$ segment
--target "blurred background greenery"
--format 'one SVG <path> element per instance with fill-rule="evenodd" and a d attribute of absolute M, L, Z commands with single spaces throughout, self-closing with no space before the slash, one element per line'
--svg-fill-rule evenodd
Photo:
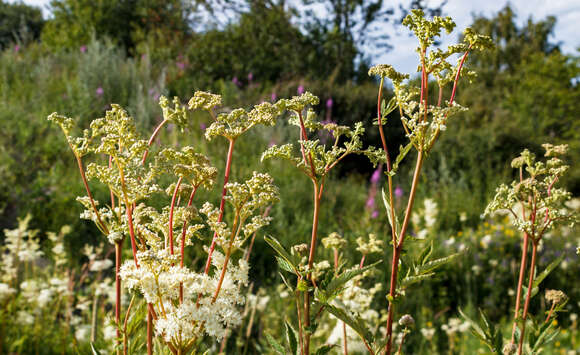
<path fill-rule="evenodd" d="M 387 21 L 395 26 L 408 9 L 422 7 L 431 15 L 445 14 L 445 4 L 431 9 L 422 1 L 405 1 L 397 11 L 381 8 L 381 1 L 320 1 L 328 9 L 323 17 L 297 12 L 282 1 L 250 0 L 193 3 L 179 0 L 120 1 L 52 0 L 50 18 L 44 18 L 39 8 L 0 1 L 0 230 L 16 226 L 16 217 L 32 214 L 31 226 L 42 231 L 58 231 L 63 224 L 73 226 L 67 246 L 72 251 L 86 243 L 96 243 L 98 234 L 93 225 L 78 219 L 81 209 L 74 197 L 84 194 L 76 166 L 61 133 L 46 121 L 46 116 L 55 111 L 80 119 L 82 127 L 103 114 L 111 102 L 121 104 L 135 119 L 146 136 L 160 119 L 159 95 L 178 96 L 185 102 L 198 89 L 223 94 L 225 107 L 247 107 L 260 102 L 291 96 L 304 88 L 322 99 L 317 110 L 321 118 L 349 125 L 361 120 L 367 129 L 365 144 L 378 145 L 378 133 L 371 123 L 376 111 L 377 83 L 366 74 L 372 62 L 365 49 L 369 44 L 385 49 L 390 45 L 389 37 L 370 29 Z M 432 348 L 416 331 L 409 342 L 429 353 L 429 349 L 451 349 L 440 326 L 457 314 L 457 307 L 490 309 L 493 320 L 507 320 L 513 299 L 506 294 L 515 284 L 518 235 L 508 235 L 506 221 L 483 221 L 480 216 L 498 184 L 512 180 L 510 162 L 524 147 L 541 154 L 541 143 L 570 144 L 571 172 L 563 183 L 576 197 L 580 194 L 580 57 L 563 53 L 552 37 L 557 18 L 549 17 L 518 23 L 513 9 L 507 6 L 492 17 L 473 17 L 474 30 L 492 36 L 497 49 L 468 57 L 468 67 L 479 74 L 471 85 L 461 82 L 457 101 L 471 109 L 451 123 L 426 164 L 419 195 L 420 200 L 430 196 L 438 205 L 437 224 L 430 232 L 437 238 L 441 255 L 451 248 L 469 249 L 460 263 L 441 271 L 438 278 L 415 287 L 416 296 L 404 308 L 417 314 L 418 323 L 431 322 L 440 336 Z M 260 163 L 260 154 L 268 145 L 296 139 L 297 133 L 280 124 L 241 139 L 234 157 L 233 180 L 245 178 L 254 170 L 271 172 L 281 192 L 281 202 L 270 212 L 274 220 L 267 232 L 289 246 L 308 240 L 311 218 L 310 186 L 297 172 L 278 162 Z M 372 215 L 383 208 L 378 201 L 369 206 L 369 180 L 374 168 L 363 158 L 350 158 L 333 174 L 323 201 L 320 235 L 337 231 L 354 243 L 355 238 L 371 232 L 387 236 L 385 220 Z M 568 254 L 566 267 L 546 283 L 551 288 L 562 288 L 570 292 L 570 313 L 579 312 L 580 289 L 574 279 L 580 270 L 574 251 L 580 237 L 569 231 L 557 234 L 549 242 L 552 248 Z M 210 156 L 214 165 L 223 167 L 226 149 L 224 142 L 205 142 L 202 133 L 210 118 L 193 114 L 185 134 L 169 128 L 159 138 L 175 145 L 193 145 Z M 279 282 L 270 248 L 258 237 L 252 259 L 252 279 L 257 287 L 272 291 Z M 389 146 L 395 151 L 405 139 L 397 117 L 391 117 L 387 129 Z M 403 166 L 396 181 L 403 194 L 408 190 L 411 161 Z M 463 344 L 450 351 L 469 355 L 469 341 L 466 335 Z M 265 315 L 260 322 L 266 327 L 276 321 Z M 96 189 L 97 198 L 105 199 L 108 191 Z M 386 282 L 386 272 L 379 272 L 375 280 Z M 573 337 L 560 341 L 571 349 Z M 343 253 L 357 258 L 354 248 Z M 488 234 L 494 241 L 481 243 Z M 217 200 L 217 192 L 207 198 Z"/>

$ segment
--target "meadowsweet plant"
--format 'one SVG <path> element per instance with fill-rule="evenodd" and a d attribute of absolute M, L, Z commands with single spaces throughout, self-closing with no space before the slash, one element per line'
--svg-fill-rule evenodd
<path fill-rule="evenodd" d="M 485 215 L 501 212 L 509 213 L 513 218 L 513 224 L 522 234 L 522 250 L 511 337 L 505 344 L 500 331 L 489 324 L 482 311 L 484 326 L 479 326 L 472 321 L 473 333 L 486 343 L 494 353 L 513 354 L 539 354 L 546 344 L 554 340 L 558 333 L 557 322 L 553 322 L 557 317 L 558 312 L 562 311 L 568 299 L 564 292 L 557 290 L 546 290 L 545 295 L 549 310 L 545 315 L 533 316 L 530 312 L 530 301 L 539 291 L 540 284 L 560 263 L 564 259 L 563 255 L 550 262 L 542 272 L 538 272 L 537 252 L 544 236 L 555 227 L 565 225 L 573 226 L 578 220 L 578 215 L 565 203 L 572 197 L 565 189 L 558 187 L 558 183 L 569 167 L 561 158 L 567 151 L 568 145 L 544 144 L 545 160 L 536 159 L 536 155 L 526 149 L 510 165 L 519 172 L 519 178 L 508 185 L 502 184 L 497 188 L 495 197 L 486 208 Z M 527 286 L 523 285 L 527 274 Z M 531 259 L 528 263 L 531 247 Z"/>
<path fill-rule="evenodd" d="M 286 109 L 292 112 L 290 123 L 299 127 L 298 147 L 292 144 L 272 147 L 264 153 L 263 159 L 275 157 L 287 160 L 303 172 L 313 182 L 313 202 L 314 206 L 312 230 L 306 268 L 302 264 L 300 258 L 288 252 L 273 238 L 266 239 L 279 254 L 278 260 L 281 268 L 297 276 L 295 285 L 284 279 L 285 284 L 296 297 L 298 327 L 297 342 L 290 341 L 288 345 L 293 353 L 297 347 L 301 354 L 310 354 L 310 341 L 324 311 L 328 311 L 355 331 L 360 337 L 368 352 L 372 354 L 382 353 L 391 354 L 393 339 L 393 321 L 395 314 L 395 305 L 404 294 L 406 287 L 433 275 L 433 270 L 455 256 L 429 261 L 433 248 L 429 242 L 416 260 L 401 262 L 406 234 L 408 229 L 422 166 L 426 157 L 452 116 L 467 109 L 454 102 L 460 74 L 474 75 L 463 66 L 470 50 L 481 50 L 491 46 L 490 38 L 476 34 L 468 28 L 464 33 L 463 42 L 449 47 L 446 51 L 430 48 L 444 29 L 449 34 L 455 25 L 451 19 L 438 17 L 428 21 L 421 10 L 415 10 L 402 22 L 414 32 L 419 41 L 418 53 L 420 58 L 419 70 L 421 74 L 420 87 L 414 87 L 407 74 L 398 73 L 391 65 L 378 65 L 370 69 L 369 75 L 380 76 L 377 123 L 383 148 L 368 147 L 364 150 L 359 138 L 364 132 L 361 124 L 357 123 L 353 129 L 315 121 L 315 114 L 307 107 L 318 104 L 318 99 L 307 92 L 286 102 Z M 352 153 L 365 154 L 375 166 L 380 163 L 385 164 L 389 192 L 383 194 L 389 222 L 392 231 L 390 240 L 393 250 L 391 274 L 388 298 L 389 304 L 384 337 L 370 330 L 369 326 L 356 310 L 350 309 L 339 301 L 347 283 L 369 267 L 362 267 L 366 248 L 361 248 L 363 255 L 360 267 L 343 271 L 335 264 L 334 272 L 314 277 L 319 212 L 324 189 L 325 178 L 333 167 L 344 157 Z M 402 160 L 413 148 L 417 151 L 417 162 L 407 205 L 401 225 L 393 201 L 393 178 Z M 409 143 L 401 148 L 395 160 L 391 160 L 383 127 L 386 123 L 387 116 L 398 108 Z M 330 131 L 336 140 L 329 148 L 315 139 L 308 138 L 321 130 Z M 385 78 L 391 79 L 394 87 L 395 96 L 387 104 L 382 98 L 382 91 Z M 432 76 L 435 80 L 438 90 L 436 102 L 429 103 L 429 80 Z M 456 66 L 452 65 L 446 60 L 457 52 L 462 54 Z M 269 341 L 278 352 L 282 352 L 283 346 L 270 337 Z M 449 99 L 443 100 L 444 89 L 451 84 L 452 90 Z M 347 354 L 346 329 L 343 338 L 343 352 Z M 399 352 L 409 327 L 402 333 Z M 336 260 L 338 247 L 334 246 Z M 435 215 L 436 211 L 430 211 L 429 216 Z M 288 339 L 296 338 L 289 334 Z"/>
<path fill-rule="evenodd" d="M 93 221 L 109 242 L 115 246 L 115 300 L 116 353 L 128 354 L 130 348 L 138 349 L 139 337 L 132 337 L 126 326 L 131 314 L 143 298 L 147 314 L 146 347 L 148 355 L 153 353 L 155 336 L 157 344 L 174 354 L 197 353 L 206 335 L 220 342 L 228 329 L 241 323 L 240 308 L 245 301 L 243 286 L 247 286 L 249 265 L 246 258 L 240 258 L 237 252 L 243 249 L 245 241 L 270 222 L 270 218 L 262 214 L 263 210 L 278 200 L 278 192 L 270 175 L 256 172 L 245 182 L 229 182 L 234 142 L 254 125 L 273 125 L 280 112 L 279 106 L 266 103 L 255 106 L 252 110 L 236 109 L 230 112 L 220 112 L 221 96 L 197 91 L 186 109 L 176 97 L 171 103 L 165 96 L 160 98 L 163 119 L 149 139 L 143 139 L 137 131 L 133 118 L 119 106 L 113 104 L 104 117 L 92 121 L 89 129 L 84 129 L 80 135 L 74 135 L 74 120 L 55 113 L 49 116 L 50 120 L 60 125 L 75 156 L 87 196 L 77 199 L 86 208 L 80 217 Z M 182 129 L 187 126 L 188 109 L 208 111 L 214 121 L 204 133 L 208 141 L 221 136 L 228 140 L 229 147 L 219 209 L 208 202 L 195 202 L 198 189 L 212 190 L 218 171 L 207 158 L 188 145 L 178 150 L 167 146 L 153 151 L 152 146 L 162 126 L 171 123 Z M 212 235 L 205 246 L 207 261 L 202 271 L 195 272 L 185 261 L 186 247 L 203 241 L 208 232 Z M 105 205 L 94 199 L 88 183 L 89 179 L 95 179 L 110 189 L 110 201 Z M 131 295 L 123 321 L 121 315 L 122 282 Z M 130 240 L 132 260 L 122 261 L 124 241 Z M 160 209 L 153 207 L 156 200 L 167 200 L 168 204 Z M 84 168 L 83 157 L 92 155 L 92 161 Z M 161 184 L 168 179 L 175 181 L 167 186 Z M 228 214 L 229 218 L 224 220 L 227 205 Z"/>
<path fill-rule="evenodd" d="M 387 297 L 389 301 L 384 351 L 387 355 L 392 353 L 393 331 L 392 327 L 395 314 L 395 306 L 409 284 L 431 276 L 434 267 L 451 260 L 451 257 L 428 262 L 426 256 L 430 255 L 429 246 L 413 264 L 405 266 L 400 263 L 412 213 L 422 167 L 425 160 L 442 132 L 446 131 L 449 118 L 467 109 L 454 101 L 461 74 L 471 76 L 475 74 L 467 70 L 464 63 L 471 50 L 483 50 L 491 47 L 491 38 L 474 33 L 469 27 L 464 31 L 463 42 L 449 46 L 446 50 L 430 48 L 443 31 L 450 33 L 456 25 L 450 18 L 435 17 L 431 20 L 426 19 L 422 10 L 414 10 L 404 19 L 403 24 L 413 31 L 419 42 L 417 49 L 419 56 L 420 87 L 416 87 L 408 80 L 409 76 L 398 72 L 390 65 L 378 65 L 370 69 L 369 74 L 380 77 L 377 110 L 377 121 L 386 165 L 387 183 L 387 192 L 382 191 L 391 230 L 391 243 L 393 251 L 391 267 L 389 292 Z M 393 179 L 401 162 L 413 148 L 417 153 L 416 164 L 406 207 L 400 224 L 393 198 Z M 398 156 L 392 161 L 383 127 L 387 122 L 387 116 L 398 108 L 403 127 L 409 140 L 406 146 L 400 148 Z M 385 77 L 391 80 L 395 95 L 388 104 L 382 100 L 382 90 Z M 433 77 L 437 88 L 436 100 L 430 102 L 429 87 L 429 79 Z M 455 54 L 462 54 L 456 65 L 449 64 L 448 59 Z M 448 86 L 452 87 L 449 99 L 444 101 L 444 93 Z M 434 214 L 429 211 L 426 215 Z"/>
<path fill-rule="evenodd" d="M 291 254 L 274 238 L 266 238 L 267 242 L 272 246 L 279 255 L 278 260 L 281 267 L 296 276 L 296 286 L 291 286 L 288 280 L 284 282 L 295 296 L 298 325 L 291 329 L 298 329 L 296 337 L 299 341 L 290 343 L 293 353 L 298 346 L 302 354 L 310 354 L 311 337 L 324 310 L 329 310 L 333 308 L 326 303 L 335 297 L 346 282 L 360 272 L 349 274 L 333 284 L 328 296 L 322 296 L 323 302 L 312 302 L 323 294 L 316 281 L 317 276 L 322 277 L 322 264 L 315 264 L 316 249 L 318 242 L 318 230 L 320 207 L 323 195 L 326 179 L 330 172 L 342 159 L 351 154 L 365 154 L 377 161 L 375 149 L 362 150 L 363 123 L 358 123 L 352 128 L 331 123 L 319 123 L 312 106 L 319 104 L 319 99 L 308 91 L 292 98 L 278 101 L 280 108 L 289 111 L 288 123 L 297 127 L 298 135 L 297 144 L 273 145 L 263 153 L 262 160 L 275 158 L 285 160 L 298 169 L 313 183 L 313 218 L 310 242 L 306 249 L 298 248 L 306 254 L 303 259 L 298 252 Z M 308 136 L 318 137 L 322 131 L 332 135 L 334 142 L 329 147 L 323 144 L 317 139 L 312 139 Z M 270 343 L 278 350 L 282 346 L 269 336 Z"/>

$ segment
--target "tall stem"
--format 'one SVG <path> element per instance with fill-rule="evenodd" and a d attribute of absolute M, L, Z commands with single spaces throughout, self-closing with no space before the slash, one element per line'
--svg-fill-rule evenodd
<path fill-rule="evenodd" d="M 153 334 L 152 313 L 149 309 L 147 312 L 147 353 L 148 355 L 152 355 L 153 353 L 153 347 L 152 340 Z"/>
<path fill-rule="evenodd" d="M 391 273 L 389 295 L 392 300 L 396 297 L 396 285 L 399 259 L 401 253 L 406 232 L 410 219 L 419 180 L 421 170 L 424 158 L 422 151 L 419 151 L 408 202 L 403 222 L 397 243 L 393 244 L 393 255 L 391 269 Z M 392 326 L 394 314 L 394 303 L 389 301 L 388 311 L 386 339 L 387 343 L 385 347 L 385 355 L 390 355 L 392 350 Z"/>
<path fill-rule="evenodd" d="M 239 211 L 236 211 L 236 213 L 233 224 L 230 238 L 228 248 L 226 252 L 224 263 L 222 269 L 214 295 L 212 299 L 212 304 L 215 303 L 219 295 L 224 278 L 232 251 L 234 241 L 238 233 L 235 231 L 238 230 L 239 232 L 239 224 L 242 224 L 239 221 Z M 199 302 L 199 297 L 198 300 Z"/>
<path fill-rule="evenodd" d="M 532 242 L 532 254 L 530 267 L 529 272 L 529 277 L 528 288 L 522 316 L 522 326 L 519 344 L 518 349 L 518 355 L 521 355 L 523 350 L 523 343 L 525 336 L 526 321 L 531 297 L 534 278 L 534 273 L 536 260 L 537 248 L 537 243 L 534 239 Z"/>
<path fill-rule="evenodd" d="M 180 267 L 184 267 L 185 244 L 185 241 L 188 223 L 186 219 L 183 225 L 181 237 L 180 254 Z M 199 186 L 194 186 L 188 202 L 187 207 L 191 206 L 197 190 Z M 184 284 L 180 283 L 180 303 L 183 303 L 183 285 Z"/>
<path fill-rule="evenodd" d="M 167 120 L 163 120 L 156 128 L 153 133 L 148 142 L 148 144 L 147 148 L 144 153 L 142 159 L 141 163 L 143 166 L 147 158 L 149 150 L 149 148 L 153 143 L 156 137 L 165 123 L 167 122 Z"/>
<path fill-rule="evenodd" d="M 224 177 L 224 181 L 222 191 L 222 195 L 220 205 L 220 212 L 218 222 L 221 222 L 223 219 L 224 210 L 225 206 L 225 198 L 227 191 L 226 186 L 229 180 L 235 140 L 230 138 Z M 208 274 L 211 263 L 211 259 L 215 246 L 217 239 L 217 233 L 214 233 L 211 245 L 208 252 L 208 256 L 204 270 L 204 274 Z"/>
<path fill-rule="evenodd" d="M 115 312 L 116 334 L 117 344 L 120 345 L 120 341 L 121 336 L 120 331 L 120 324 L 121 302 L 121 287 L 120 268 L 122 260 L 122 242 L 115 242 Z M 120 355 L 120 350 L 121 349 L 117 348 L 117 355 Z"/>
<path fill-rule="evenodd" d="M 514 344 L 515 340 L 515 334 L 517 326 L 517 321 L 521 304 L 521 295 L 522 287 L 526 269 L 528 249 L 529 239 L 528 233 L 524 233 L 524 239 L 522 249 L 522 253 L 520 267 L 516 298 L 516 301 L 514 313 L 514 319 L 513 323 L 512 330 L 511 344 Z"/>
<path fill-rule="evenodd" d="M 387 170 L 390 174 L 392 168 L 389 154 L 385 136 L 383 129 L 382 118 L 381 105 L 382 91 L 384 79 L 382 77 L 380 82 L 377 103 L 378 126 L 382 145 L 385 152 Z M 395 220 L 395 209 L 393 195 L 393 190 L 392 177 L 389 173 L 387 178 L 388 182 L 389 197 L 390 211 L 390 220 L 393 221 Z M 392 242 L 394 246 L 398 238 L 396 236 L 397 232 L 394 226 L 391 228 Z"/>
<path fill-rule="evenodd" d="M 310 271 L 313 265 L 316 247 L 317 237 L 317 233 L 319 218 L 320 199 L 321 197 L 319 194 L 319 186 L 317 181 L 313 179 L 314 195 L 314 205 L 313 218 L 311 239 L 308 262 L 308 267 Z M 310 327 L 310 295 L 309 291 L 305 291 L 304 308 L 304 323 L 305 327 Z M 309 354 L 310 339 L 311 335 L 308 331 L 305 336 L 305 342 L 304 346 L 305 350 L 305 354 Z M 310 272 L 307 276 L 309 281 L 312 281 L 312 276 Z"/>
<path fill-rule="evenodd" d="M 108 234 L 108 230 L 106 226 L 102 221 L 99 212 L 97 208 L 92 194 L 85 174 L 83 165 L 81 157 L 76 153 L 70 144 L 69 145 L 72 149 L 77 162 L 82 181 L 90 201 L 92 207 L 97 219 L 97 225 L 102 232 L 107 235 Z"/>

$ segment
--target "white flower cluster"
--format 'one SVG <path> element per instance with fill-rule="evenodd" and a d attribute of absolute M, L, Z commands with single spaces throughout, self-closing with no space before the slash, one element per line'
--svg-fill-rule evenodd
<path fill-rule="evenodd" d="M 462 322 L 460 319 L 456 318 L 450 318 L 447 324 L 442 324 L 441 328 L 449 337 L 453 336 L 457 333 L 463 333 L 470 329 L 470 324 L 467 322 Z"/>
<path fill-rule="evenodd" d="M 214 275 L 193 272 L 186 267 L 177 267 L 178 255 L 171 255 L 169 249 L 163 249 L 156 251 L 138 252 L 139 267 L 136 267 L 132 260 L 124 262 L 120 274 L 125 286 L 130 290 L 137 291 L 143 295 L 147 302 L 154 305 L 158 318 L 155 324 L 155 333 L 166 342 L 181 348 L 190 341 L 205 334 L 220 339 L 225 335 L 226 327 L 235 326 L 241 323 L 242 317 L 237 307 L 244 303 L 244 298 L 240 291 L 240 285 L 247 285 L 249 265 L 245 260 L 240 259 L 237 266 L 229 264 L 218 296 L 214 301 L 214 295 L 218 286 L 219 278 L 225 259 L 224 255 L 217 251 L 213 252 L 212 263 L 216 271 Z M 183 288 L 183 302 L 179 301 L 181 284 Z"/>

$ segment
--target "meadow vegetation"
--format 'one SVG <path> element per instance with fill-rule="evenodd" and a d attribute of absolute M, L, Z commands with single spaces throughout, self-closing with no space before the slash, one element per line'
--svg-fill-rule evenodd
<path fill-rule="evenodd" d="M 114 2 L 53 1 L 54 18 L 45 22 L 33 8 L 1 3 L 0 11 L 13 20 L 0 29 L 0 123 L 0 222 L 3 232 L 0 259 L 0 353 L 235 354 L 580 354 L 577 314 L 580 310 L 578 221 L 580 182 L 580 113 L 579 57 L 562 54 L 550 38 L 556 19 L 549 18 L 520 26 L 509 6 L 491 18 L 478 17 L 450 48 L 438 48 L 436 42 L 455 26 L 439 9 L 407 10 L 400 25 L 409 27 L 416 35 L 418 72 L 405 74 L 388 65 L 376 65 L 359 50 L 363 42 L 373 40 L 344 19 L 356 15 L 334 7 L 334 21 L 312 21 L 268 2 L 229 3 L 240 14 L 229 24 L 192 31 L 208 15 L 223 10 L 204 4 L 137 2 L 137 8 L 111 7 Z M 379 20 L 397 20 L 393 13 L 379 14 L 365 1 L 356 4 L 370 13 L 361 20 L 368 30 Z"/>

